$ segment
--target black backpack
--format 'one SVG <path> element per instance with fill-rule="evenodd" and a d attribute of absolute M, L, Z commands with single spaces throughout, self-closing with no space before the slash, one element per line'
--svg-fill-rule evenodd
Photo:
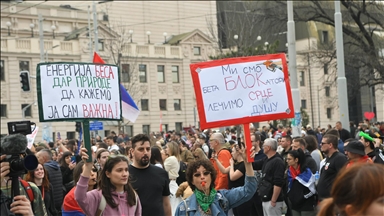
<path fill-rule="evenodd" d="M 179 176 L 176 180 L 176 183 L 179 185 L 184 182 L 187 181 L 186 178 L 186 174 L 187 164 L 182 161 L 180 161 L 180 166 L 179 173 L 178 171 Z"/>

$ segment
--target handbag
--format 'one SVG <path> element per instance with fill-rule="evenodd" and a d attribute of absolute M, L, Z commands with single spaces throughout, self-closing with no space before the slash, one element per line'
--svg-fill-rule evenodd
<path fill-rule="evenodd" d="M 272 197 L 273 189 L 273 184 L 268 181 L 267 181 L 264 179 L 263 179 L 260 184 L 258 188 L 258 194 L 262 201 L 270 201 Z"/>
<path fill-rule="evenodd" d="M 65 194 L 69 192 L 75 185 L 75 184 L 74 180 L 71 181 L 63 185 L 63 189 L 65 193 Z"/>

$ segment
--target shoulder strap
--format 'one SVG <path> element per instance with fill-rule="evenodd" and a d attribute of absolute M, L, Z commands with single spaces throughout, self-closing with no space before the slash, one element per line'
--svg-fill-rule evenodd
<path fill-rule="evenodd" d="M 103 196 L 101 192 L 102 197 L 101 195 L 101 199 L 99 205 L 99 206 L 95 215 L 97 216 L 101 216 L 102 215 L 104 210 L 106 206 L 106 200 L 104 196 Z"/>
<path fill-rule="evenodd" d="M 34 200 L 34 195 L 31 187 L 29 183 L 26 181 L 22 179 L 19 179 L 25 190 L 27 194 L 30 201 L 31 202 L 35 201 Z"/>

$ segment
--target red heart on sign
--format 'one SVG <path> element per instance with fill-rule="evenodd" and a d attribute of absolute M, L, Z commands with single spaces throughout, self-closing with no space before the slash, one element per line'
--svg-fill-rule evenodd
<path fill-rule="evenodd" d="M 370 120 L 374 118 L 375 116 L 374 112 L 365 112 L 364 115 L 366 119 Z"/>

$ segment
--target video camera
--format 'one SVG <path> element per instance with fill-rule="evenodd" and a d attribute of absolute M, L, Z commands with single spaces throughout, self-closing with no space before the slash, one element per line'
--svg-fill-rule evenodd
<path fill-rule="evenodd" d="M 38 165 L 38 161 L 35 155 L 27 148 L 28 142 L 26 135 L 32 133 L 31 125 L 35 125 L 36 124 L 29 121 L 20 121 L 18 122 L 8 122 L 8 127 L 9 135 L 2 138 L 0 147 L 2 155 L 6 154 L 6 158 L 2 162 L 9 162 L 10 168 L 10 172 L 8 175 L 12 181 L 12 186 L 11 200 L 15 196 L 20 195 L 19 188 L 19 183 L 18 178 L 29 171 L 35 170 Z"/>

